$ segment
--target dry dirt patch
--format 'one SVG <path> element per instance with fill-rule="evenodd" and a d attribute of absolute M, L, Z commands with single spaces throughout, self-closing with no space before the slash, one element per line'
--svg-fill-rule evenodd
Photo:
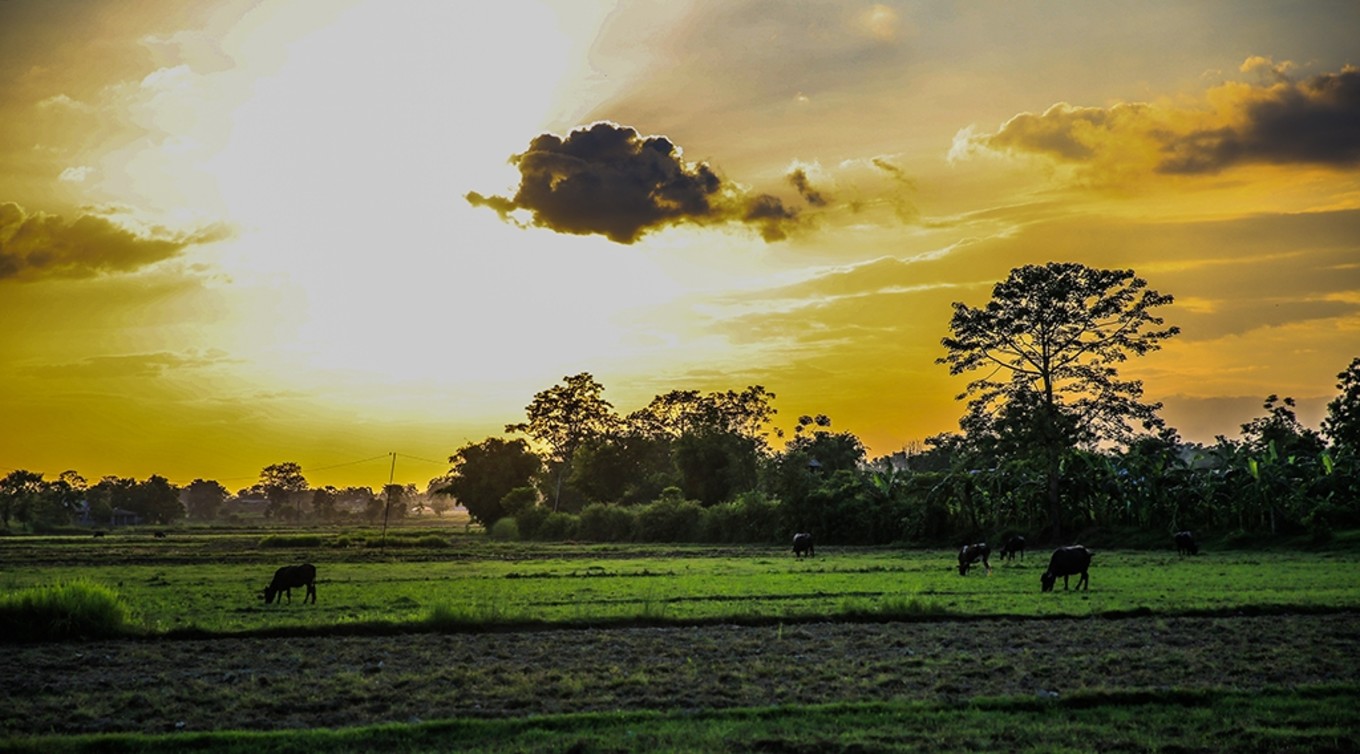
<path fill-rule="evenodd" d="M 1360 614 L 1325 615 L 882 623 L 830 623 L 756 627 L 718 626 L 372 637 L 119 641 L 0 647 L 0 708 L 5 710 L 0 734 L 337 727 L 467 716 L 507 716 L 615 709 L 692 709 L 890 699 L 965 699 L 980 696 L 1061 695 L 1084 689 L 1207 688 L 1248 689 L 1353 679 L 1360 648 Z"/>

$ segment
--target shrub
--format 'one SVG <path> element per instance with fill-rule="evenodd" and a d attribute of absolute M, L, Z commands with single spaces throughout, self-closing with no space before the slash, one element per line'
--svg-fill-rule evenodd
<path fill-rule="evenodd" d="M 641 507 L 638 513 L 637 528 L 638 540 L 648 542 L 681 542 L 696 541 L 701 533 L 700 524 L 702 509 L 699 502 L 679 499 L 675 496 L 663 493 L 663 498 Z"/>
<path fill-rule="evenodd" d="M 758 492 L 746 492 L 733 501 L 713 506 L 702 510 L 700 526 L 703 541 L 715 543 L 766 543 L 776 540 L 775 534 L 780 530 L 778 522 L 779 507 L 777 502 Z"/>
<path fill-rule="evenodd" d="M 488 532 L 488 535 L 491 539 L 499 541 L 519 541 L 520 537 L 520 530 L 516 519 L 511 517 L 503 517 L 495 522 Z"/>
<path fill-rule="evenodd" d="M 740 513 L 736 502 L 727 502 L 705 508 L 701 511 L 700 528 L 702 541 L 708 543 L 720 543 L 729 544 L 743 541 L 740 530 Z"/>
<path fill-rule="evenodd" d="M 551 513 L 547 508 L 535 505 L 515 515 L 514 519 L 517 523 L 519 534 L 522 539 L 537 539 L 537 531 Z"/>
<path fill-rule="evenodd" d="M 576 538 L 579 527 L 579 519 L 576 515 L 560 512 L 553 512 L 548 515 L 535 533 L 534 538 L 545 541 L 562 541 Z"/>
<path fill-rule="evenodd" d="M 0 597 L 0 635 L 14 641 L 56 640 L 79 638 L 111 638 L 127 633 L 127 609 L 115 591 L 103 585 L 77 580 L 56 585 L 30 588 Z"/>
<path fill-rule="evenodd" d="M 631 509 L 616 505 L 601 503 L 593 503 L 586 506 L 579 515 L 578 535 L 581 539 L 598 542 L 625 542 L 632 540 L 636 516 Z"/>

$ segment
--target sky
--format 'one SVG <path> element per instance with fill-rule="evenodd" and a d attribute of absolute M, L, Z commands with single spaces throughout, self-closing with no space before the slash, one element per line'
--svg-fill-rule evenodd
<path fill-rule="evenodd" d="M 1187 441 L 1235 437 L 1271 394 L 1296 398 L 1303 421 L 1316 427 L 1341 371 L 1360 353 L 1360 67 L 1360 4 L 1346 1 L 1063 2 L 662 0 L 514 0 L 491 2 L 321 0 L 0 0 L 0 470 L 219 480 L 232 491 L 253 483 L 267 464 L 297 461 L 313 486 L 423 483 L 447 470 L 447 456 L 520 420 L 534 393 L 589 371 L 622 414 L 669 390 L 722 391 L 760 384 L 775 394 L 776 425 L 789 431 L 800 414 L 826 414 L 881 456 L 958 428 L 964 382 L 939 363 L 954 301 L 981 307 L 1013 267 L 1059 261 L 1130 270 L 1176 301 L 1158 312 L 1182 331 L 1160 350 L 1122 365 Z"/>

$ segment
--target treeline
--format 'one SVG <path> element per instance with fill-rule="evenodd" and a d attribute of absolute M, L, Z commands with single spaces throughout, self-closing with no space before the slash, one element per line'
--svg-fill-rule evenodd
<path fill-rule="evenodd" d="M 834 429 L 827 415 L 801 415 L 788 436 L 774 427 L 774 394 L 758 385 L 722 392 L 671 390 L 630 414 L 620 416 L 590 373 L 574 375 L 532 397 L 523 422 L 507 425 L 505 435 L 467 444 L 450 456 L 451 470 L 421 493 L 413 487 L 310 489 L 297 463 L 274 464 L 233 500 L 257 500 L 270 519 L 300 522 L 401 515 L 417 504 L 442 514 L 454 498 L 495 537 L 610 541 L 781 542 L 797 531 L 811 531 L 823 543 L 955 542 L 1020 533 L 1052 542 L 1091 527 L 1130 527 L 1158 534 L 1184 529 L 1231 534 L 1308 532 L 1323 540 L 1337 527 L 1360 525 L 1360 357 L 1343 369 L 1319 432 L 1300 424 L 1291 399 L 1268 396 L 1262 415 L 1241 426 L 1240 436 L 1205 445 L 1184 442 L 1158 415 L 1160 404 L 1144 402 L 1142 382 L 1120 378 L 1117 365 L 1156 350 L 1179 331 L 1154 313 L 1173 301 L 1127 270 L 1102 270 L 1071 263 L 1020 266 L 996 286 L 982 308 L 956 303 L 939 362 L 956 375 L 975 375 L 959 399 L 967 401 L 959 432 L 933 436 L 912 451 L 870 460 L 858 436 Z M 181 491 L 155 476 L 145 482 L 108 478 L 90 487 L 71 471 L 52 481 L 17 470 L 0 481 L 0 516 L 33 527 L 68 520 L 75 512 L 127 508 L 163 524 L 184 516 L 212 519 L 228 499 L 218 483 L 198 479 Z"/>
<path fill-rule="evenodd" d="M 959 400 L 967 402 L 959 431 L 929 438 L 919 452 L 866 461 L 864 445 L 852 433 L 833 430 L 827 416 L 801 416 L 782 450 L 770 446 L 773 395 L 760 386 L 717 394 L 674 390 L 628 416 L 618 416 L 591 375 L 582 373 L 536 395 L 526 409 L 527 420 L 505 428 L 530 440 L 490 438 L 457 450 L 445 489 L 491 530 L 510 518 L 521 536 L 777 542 L 796 531 L 813 531 L 821 542 L 871 544 L 898 541 L 964 540 L 1022 532 L 1055 541 L 1092 526 L 1139 527 L 1155 533 L 1189 528 L 1241 533 L 1307 530 L 1324 539 L 1335 526 L 1357 524 L 1357 450 L 1360 440 L 1360 358 L 1343 370 L 1321 434 L 1300 425 L 1290 398 L 1267 397 L 1264 415 L 1242 426 L 1240 439 L 1219 438 L 1212 447 L 1185 443 L 1158 415 L 1161 405 L 1144 401 L 1142 382 L 1121 378 L 1117 365 L 1152 352 L 1180 332 L 1155 313 L 1173 301 L 1127 270 L 1107 270 L 1059 262 L 1015 268 L 981 308 L 955 302 L 940 362 L 955 375 L 974 375 Z M 653 519 L 675 524 L 660 533 Z"/>
<path fill-rule="evenodd" d="M 444 485 L 493 536 L 507 539 L 735 543 L 780 543 L 797 531 L 814 531 L 821 543 L 870 545 L 900 542 L 955 542 L 1015 532 L 1041 536 L 1049 526 L 1046 458 L 1038 447 L 1025 447 L 1014 431 L 995 424 L 929 438 L 920 449 L 869 460 L 855 434 L 834 430 L 827 416 L 800 416 L 789 441 L 777 452 L 769 446 L 772 393 L 757 385 L 739 393 L 671 392 L 639 411 L 620 418 L 602 397 L 603 387 L 585 373 L 539 395 L 529 409 L 531 421 L 510 429 L 529 432 L 536 420 L 566 427 L 596 427 L 553 447 L 538 433 L 543 449 L 535 453 L 527 440 L 494 437 L 459 448 Z M 1242 426 L 1239 438 L 1220 437 L 1211 445 L 1181 442 L 1172 429 L 1142 436 L 1121 449 L 1071 448 L 1060 455 L 1060 532 L 1074 532 L 1097 527 L 1132 528 L 1161 533 L 1187 529 L 1226 534 L 1311 534 L 1324 540 L 1335 527 L 1360 525 L 1360 465 L 1353 403 L 1360 381 L 1359 358 L 1342 375 L 1343 394 L 1329 404 L 1324 434 L 1301 425 L 1290 398 L 1267 397 L 1263 415 Z"/>
<path fill-rule="evenodd" d="M 107 476 L 92 484 L 74 470 L 63 471 L 55 480 L 29 470 L 16 470 L 0 479 L 0 522 L 7 531 L 13 524 L 33 532 L 57 531 L 73 524 L 112 526 L 141 524 L 170 525 L 184 521 L 237 523 L 255 520 L 296 524 L 361 522 L 373 524 L 388 520 L 400 520 L 413 513 L 427 511 L 441 517 L 455 506 L 449 496 L 431 495 L 413 485 L 390 484 L 378 491 L 368 487 L 310 486 L 297 463 L 287 462 L 264 467 L 259 481 L 232 494 L 216 480 L 196 479 L 182 488 L 155 474 L 144 480 Z"/>

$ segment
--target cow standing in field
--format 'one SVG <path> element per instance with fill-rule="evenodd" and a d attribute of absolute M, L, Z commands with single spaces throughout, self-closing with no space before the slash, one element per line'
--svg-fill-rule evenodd
<path fill-rule="evenodd" d="M 1190 531 L 1182 531 L 1174 534 L 1173 537 L 1179 555 L 1197 555 L 1199 549 L 1196 541 Z"/>
<path fill-rule="evenodd" d="M 999 553 L 1002 559 L 1013 561 L 1017 552 L 1019 553 L 1023 562 L 1026 545 L 1025 537 L 1016 535 L 1008 538 Z"/>
<path fill-rule="evenodd" d="M 277 596 L 283 593 L 291 604 L 291 588 L 305 586 L 307 590 L 303 600 L 305 605 L 309 597 L 314 605 L 316 601 L 316 592 L 315 588 L 316 570 L 312 564 L 300 564 L 302 565 L 280 567 L 275 573 L 272 581 L 263 591 L 264 600 L 266 604 L 272 604 Z"/>
<path fill-rule="evenodd" d="M 981 560 L 987 571 L 990 575 L 989 557 L 992 549 L 985 543 L 976 543 L 963 546 L 958 557 L 960 575 L 966 575 L 972 563 Z"/>
<path fill-rule="evenodd" d="M 1068 590 L 1068 576 L 1080 574 L 1077 590 L 1089 590 L 1088 570 L 1094 552 L 1080 545 L 1074 545 L 1060 548 L 1054 551 L 1047 570 L 1041 577 L 1042 592 L 1052 592 L 1057 577 L 1061 576 L 1064 580 L 1064 589 Z"/>
<path fill-rule="evenodd" d="M 793 538 L 793 543 L 792 548 L 796 557 L 801 558 L 805 553 L 810 557 L 815 555 L 813 537 L 811 533 L 796 533 Z"/>

